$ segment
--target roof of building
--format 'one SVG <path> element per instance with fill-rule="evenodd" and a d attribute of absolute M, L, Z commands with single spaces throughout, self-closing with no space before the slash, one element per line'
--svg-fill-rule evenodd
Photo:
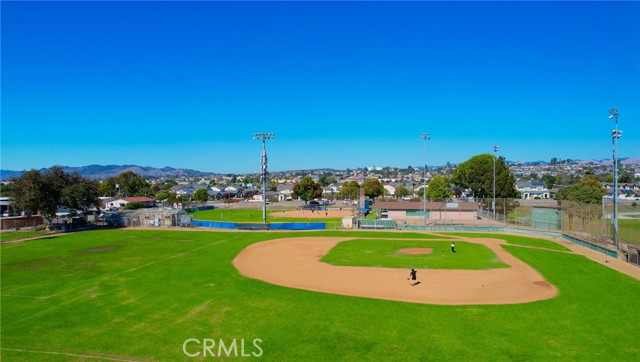
<path fill-rule="evenodd" d="M 377 209 L 395 210 L 418 211 L 423 210 L 424 206 L 423 202 L 400 201 L 396 202 L 382 201 L 377 201 L 374 206 Z M 476 210 L 476 204 L 472 202 L 427 202 L 426 205 L 427 210 L 433 211 L 446 210 L 452 210 L 471 211 Z"/>
<path fill-rule="evenodd" d="M 154 202 L 155 200 L 151 198 L 145 197 L 125 197 L 121 199 L 124 200 L 128 202 Z"/>
<path fill-rule="evenodd" d="M 517 188 L 530 187 L 540 187 L 545 188 L 547 187 L 545 183 L 543 182 L 533 181 L 535 182 L 516 182 L 516 186 Z"/>

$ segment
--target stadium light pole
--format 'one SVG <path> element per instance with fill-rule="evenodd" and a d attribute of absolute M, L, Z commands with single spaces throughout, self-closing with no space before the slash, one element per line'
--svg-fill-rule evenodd
<path fill-rule="evenodd" d="M 614 239 L 614 243 L 616 250 L 619 249 L 618 234 L 618 217 L 617 186 L 617 156 L 616 158 L 617 139 L 622 138 L 622 131 L 618 129 L 618 111 L 615 107 L 609 110 L 609 119 L 615 119 L 615 129 L 611 131 L 612 139 L 613 176 L 613 215 L 612 219 Z"/>
<path fill-rule="evenodd" d="M 273 133 L 257 133 L 253 134 L 253 140 L 262 140 L 263 145 L 262 149 L 261 158 L 261 165 L 263 192 L 263 223 L 267 223 L 266 209 L 267 197 L 267 163 L 266 140 L 269 139 L 273 139 L 276 135 Z"/>
<path fill-rule="evenodd" d="M 493 149 L 494 154 L 493 161 L 493 197 L 492 206 L 494 221 L 496 220 L 496 211 L 495 207 L 496 193 L 496 155 L 495 155 L 498 151 L 499 150 L 499 146 L 494 144 Z"/>
<path fill-rule="evenodd" d="M 427 133 L 420 133 L 419 137 L 423 140 L 424 140 L 424 158 L 423 179 L 423 214 L 424 224 L 425 226 L 427 222 L 426 213 L 426 191 L 427 187 L 426 182 L 426 173 L 427 169 L 426 152 L 426 148 L 427 140 L 429 140 L 431 136 Z"/>

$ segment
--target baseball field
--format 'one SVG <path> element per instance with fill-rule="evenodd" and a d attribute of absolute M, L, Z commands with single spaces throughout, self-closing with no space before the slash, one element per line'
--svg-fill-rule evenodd
<path fill-rule="evenodd" d="M 604 256 L 588 259 L 565 242 L 504 234 L 434 234 L 383 232 L 228 232 L 149 230 L 106 230 L 65 234 L 1 246 L 1 330 L 0 351 L 2 361 L 227 361 L 232 360 L 301 361 L 628 361 L 640 353 L 640 314 L 638 310 L 640 270 L 622 273 L 609 267 L 614 261 Z M 407 280 L 410 268 L 417 268 L 419 284 L 411 287 Z M 449 250 L 453 241 L 457 252 Z"/>

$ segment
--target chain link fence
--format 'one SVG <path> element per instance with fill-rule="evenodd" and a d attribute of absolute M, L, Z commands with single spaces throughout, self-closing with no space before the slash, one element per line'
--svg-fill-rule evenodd
<path fill-rule="evenodd" d="M 613 205 L 605 199 L 604 204 L 590 204 L 567 201 L 539 200 L 496 199 L 494 212 L 492 199 L 477 200 L 479 217 L 489 219 L 505 224 L 509 227 L 546 231 L 554 231 L 563 233 L 609 249 L 615 249 L 612 223 Z M 640 207 L 636 202 L 618 203 L 618 241 L 621 251 L 626 254 L 635 254 L 640 247 Z"/>

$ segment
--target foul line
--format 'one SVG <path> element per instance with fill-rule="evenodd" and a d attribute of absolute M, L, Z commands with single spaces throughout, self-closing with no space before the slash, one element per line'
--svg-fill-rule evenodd
<path fill-rule="evenodd" d="M 61 352 L 47 351 L 40 351 L 21 349 L 0 347 L 0 350 L 5 350 L 9 351 L 22 352 L 35 353 L 57 355 L 61 355 L 73 357 L 87 358 L 105 360 L 113 361 L 130 362 L 138 362 L 142 360 L 138 359 L 128 359 L 112 357 L 101 356 L 78 354 Z"/>

